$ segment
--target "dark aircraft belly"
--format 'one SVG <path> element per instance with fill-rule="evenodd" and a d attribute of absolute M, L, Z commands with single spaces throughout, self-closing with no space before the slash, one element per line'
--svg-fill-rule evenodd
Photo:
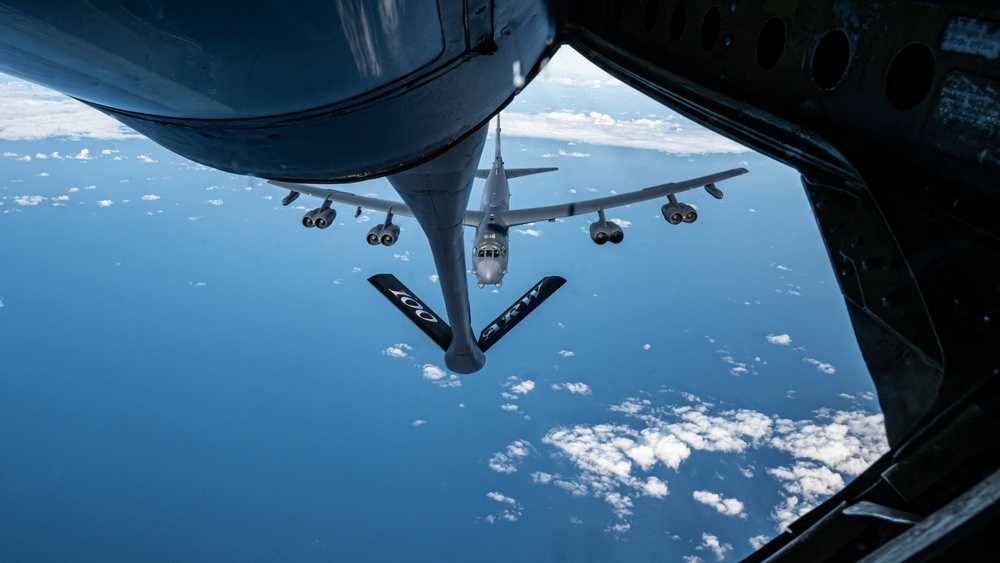
<path fill-rule="evenodd" d="M 352 0 L 288 4 L 258 0 L 241 3 L 239 9 L 213 7 L 208 3 L 122 1 L 97 8 L 85 3 L 0 0 L 0 70 L 45 85 L 89 103 L 179 154 L 212 167 L 236 173 L 297 181 L 345 181 L 390 173 L 431 158 L 488 120 L 515 93 L 513 66 L 518 61 L 525 75 L 536 68 L 549 47 L 555 24 L 542 0 L 523 0 L 493 5 L 487 0 L 465 3 L 418 0 L 374 1 Z"/>

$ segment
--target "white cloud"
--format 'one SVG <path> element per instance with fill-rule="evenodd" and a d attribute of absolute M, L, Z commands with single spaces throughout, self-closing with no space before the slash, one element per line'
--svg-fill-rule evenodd
<path fill-rule="evenodd" d="M 655 476 L 649 476 L 642 487 L 643 492 L 645 495 L 657 498 L 663 498 L 669 494 L 668 488 L 666 483 Z"/>
<path fill-rule="evenodd" d="M 426 424 L 426 421 L 422 419 L 417 419 L 413 421 L 412 420 L 411 425 L 414 427 L 418 427 L 423 425 Z"/>
<path fill-rule="evenodd" d="M 690 457 L 700 452 L 725 452 L 743 455 L 749 449 L 765 449 L 792 454 L 792 464 L 768 470 L 768 474 L 782 484 L 784 500 L 770 515 L 781 528 L 843 486 L 843 475 L 854 475 L 862 471 L 888 449 L 881 417 L 861 411 L 849 412 L 822 409 L 810 420 L 793 421 L 747 409 L 721 410 L 689 393 L 679 393 L 687 402 L 656 407 L 650 399 L 631 398 L 610 407 L 610 411 L 641 422 L 645 427 L 635 428 L 627 424 L 615 423 L 552 428 L 545 435 L 541 442 L 574 465 L 575 474 L 533 479 L 537 482 L 551 483 L 575 495 L 603 498 L 610 494 L 654 496 L 663 492 L 657 481 L 662 478 L 656 472 L 660 466 L 675 470 Z M 727 515 L 746 518 L 745 507 L 741 501 L 702 490 L 693 497 Z M 737 469 L 746 478 L 753 478 L 753 465 L 745 468 L 736 463 Z"/>
<path fill-rule="evenodd" d="M 649 350 L 651 347 L 651 345 L 647 343 L 642 346 L 643 350 Z"/>
<path fill-rule="evenodd" d="M 827 424 L 804 421 L 792 424 L 790 420 L 779 426 L 781 433 L 771 438 L 770 445 L 777 449 L 789 452 L 796 458 L 818 461 L 836 471 L 857 476 L 888 450 L 884 427 L 884 417 L 880 414 L 871 415 L 858 411 L 849 412 L 820 409 L 816 417 Z"/>
<path fill-rule="evenodd" d="M 504 452 L 497 452 L 492 455 L 488 462 L 490 469 L 499 473 L 510 474 L 516 472 L 518 467 L 526 456 L 535 449 L 530 443 L 524 440 L 516 440 L 508 445 Z"/>
<path fill-rule="evenodd" d="M 425 364 L 421 366 L 423 378 L 432 382 L 441 387 L 461 387 L 461 380 L 454 374 L 449 375 L 444 370 L 437 366 L 432 364 Z"/>
<path fill-rule="evenodd" d="M 147 163 L 156 163 L 157 161 L 149 156 L 144 154 L 141 154 L 136 157 L 141 161 Z"/>
<path fill-rule="evenodd" d="M 806 357 L 802 359 L 805 362 L 816 366 L 817 370 L 829 375 L 836 373 L 836 368 L 832 365 L 828 363 L 825 363 L 813 358 Z"/>
<path fill-rule="evenodd" d="M 148 195 L 143 195 L 139 198 L 144 201 L 155 201 L 160 199 L 160 196 L 152 194 L 146 194 Z"/>
<path fill-rule="evenodd" d="M 531 229 L 514 229 L 517 233 L 528 236 L 535 237 L 540 237 L 543 232 L 539 230 Z"/>
<path fill-rule="evenodd" d="M 509 388 L 511 392 L 520 395 L 525 395 L 534 389 L 535 383 L 531 380 L 517 381 L 517 377 L 512 377 L 510 382 L 505 386 Z"/>
<path fill-rule="evenodd" d="M 717 134 L 702 128 L 692 126 L 678 119 L 654 119 L 644 118 L 620 120 L 599 112 L 574 113 L 569 110 L 531 114 L 504 112 L 504 125 L 519 136 L 564 141 L 574 141 L 582 143 L 654 150 L 676 154 L 738 153 L 748 149 Z"/>
<path fill-rule="evenodd" d="M 50 90 L 24 82 L 0 83 L 0 139 L 14 141 L 38 140 L 53 137 L 112 139 L 142 138 L 142 136 L 109 117 L 77 101 Z"/>
<path fill-rule="evenodd" d="M 766 544 L 769 540 L 768 536 L 764 535 L 759 535 L 751 537 L 747 540 L 751 546 L 755 551 L 758 550 Z"/>
<path fill-rule="evenodd" d="M 47 199 L 46 197 L 37 195 L 32 195 L 28 196 L 14 196 L 14 203 L 21 206 L 37 206 L 43 201 Z"/>
<path fill-rule="evenodd" d="M 566 357 L 570 357 L 575 356 L 575 352 L 567 350 L 561 350 L 557 353 L 561 356 L 565 358 Z"/>
<path fill-rule="evenodd" d="M 707 549 L 713 552 L 717 559 L 717 560 L 722 561 L 733 548 L 731 544 L 722 544 L 716 536 L 708 533 L 702 533 L 702 543 L 695 549 Z"/>
<path fill-rule="evenodd" d="M 591 389 L 587 384 L 580 382 L 566 382 L 568 383 L 551 384 L 551 390 L 566 390 L 574 394 L 588 395 L 591 394 Z"/>
<path fill-rule="evenodd" d="M 113 205 L 113 201 L 106 199 L 104 200 L 100 200 L 96 202 L 98 206 L 105 207 L 109 207 Z"/>
<path fill-rule="evenodd" d="M 633 223 L 630 221 L 615 217 L 608 220 L 619 225 L 623 229 L 629 228 Z"/>
<path fill-rule="evenodd" d="M 780 270 L 785 271 L 792 271 L 792 269 L 788 267 L 781 265 L 776 265 L 775 267 Z"/>
<path fill-rule="evenodd" d="M 616 492 L 608 493 L 604 496 L 604 501 L 611 505 L 614 513 L 620 520 L 632 514 L 633 502 L 629 497 Z"/>
<path fill-rule="evenodd" d="M 210 199 L 212 200 L 208 200 L 205 202 L 216 206 L 220 206 L 224 204 L 224 201 L 220 199 Z"/>
<path fill-rule="evenodd" d="M 4 307 L 4 303 L 2 299 L 0 299 L 0 308 L 3 308 Z"/>
<path fill-rule="evenodd" d="M 510 403 L 500 404 L 500 408 L 505 411 L 510 412 L 518 412 L 518 406 L 515 404 Z"/>
<path fill-rule="evenodd" d="M 393 258 L 397 259 L 404 262 L 408 262 L 410 259 L 411 254 L 409 251 L 405 251 L 405 252 L 401 254 L 397 253 L 393 254 Z"/>
<path fill-rule="evenodd" d="M 76 193 L 80 191 L 79 188 L 75 187 L 72 187 L 67 190 L 70 193 Z"/>
<path fill-rule="evenodd" d="M 438 283 L 440 277 L 436 274 L 431 274 L 433 275 L 428 276 L 429 281 L 433 283 Z"/>
<path fill-rule="evenodd" d="M 516 522 L 523 512 L 523 507 L 514 499 L 501 493 L 495 491 L 486 493 L 488 498 L 507 507 L 497 513 L 486 516 L 485 520 L 492 524 L 498 521 Z"/>
<path fill-rule="evenodd" d="M 772 344 L 783 345 L 789 345 L 792 341 L 791 337 L 787 334 L 782 334 L 778 335 L 772 334 L 768 334 L 766 338 L 768 342 Z"/>
<path fill-rule="evenodd" d="M 382 351 L 384 355 L 395 358 L 408 358 L 408 351 L 412 351 L 413 348 L 407 344 L 403 343 L 399 343 L 394 346 L 389 347 Z M 441 378 L 445 375 L 442 370 Z M 424 377 L 427 377 L 426 370 Z M 440 377 L 436 378 L 440 380 Z"/>
<path fill-rule="evenodd" d="M 554 476 L 548 473 L 538 471 L 531 474 L 532 480 L 533 482 L 543 484 L 547 484 L 551 482 Z"/>
<path fill-rule="evenodd" d="M 719 494 L 708 491 L 697 490 L 693 492 L 693 499 L 714 508 L 719 512 L 728 516 L 737 516 L 742 519 L 746 519 L 747 515 L 744 511 L 744 503 L 736 499 L 730 498 L 724 498 Z"/>
<path fill-rule="evenodd" d="M 768 469 L 768 473 L 782 484 L 787 494 L 785 501 L 774 509 L 771 516 L 778 524 L 779 531 L 783 531 L 793 521 L 842 488 L 845 482 L 841 474 L 858 475 L 888 450 L 882 414 L 870 415 L 861 411 L 850 412 L 821 409 L 816 417 L 827 424 L 805 421 L 777 420 L 776 434 L 771 440 L 771 447 L 791 453 L 797 459 L 791 466 Z"/>

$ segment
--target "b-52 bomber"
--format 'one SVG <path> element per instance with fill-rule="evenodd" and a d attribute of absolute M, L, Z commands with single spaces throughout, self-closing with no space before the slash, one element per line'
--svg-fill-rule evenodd
<path fill-rule="evenodd" d="M 472 334 L 462 232 L 464 226 L 477 229 L 471 254 L 473 271 L 480 289 L 489 284 L 499 288 L 506 273 L 509 256 L 509 228 L 517 226 L 596 212 L 598 220 L 590 224 L 590 238 L 598 245 L 621 243 L 624 237 L 622 226 L 606 219 L 605 210 L 666 196 L 668 201 L 661 208 L 662 217 L 670 224 L 692 223 L 699 217 L 695 208 L 678 200 L 675 194 L 701 187 L 718 200 L 724 196 L 715 183 L 747 173 L 745 168 L 737 168 L 675 183 L 668 183 L 626 193 L 551 206 L 516 209 L 509 209 L 509 179 L 558 170 L 554 168 L 505 168 L 501 153 L 499 116 L 497 120 L 495 155 L 491 168 L 475 170 L 486 136 L 484 127 L 430 163 L 387 177 L 405 203 L 363 196 L 318 186 L 269 180 L 272 185 L 289 190 L 281 203 L 287 206 L 303 193 L 323 199 L 322 205 L 305 213 L 301 223 L 308 228 L 325 229 L 333 223 L 337 213 L 330 205 L 336 203 L 357 207 L 356 217 L 365 209 L 386 213 L 385 220 L 369 230 L 366 239 L 369 244 L 391 246 L 399 239 L 400 229 L 392 220 L 395 215 L 416 218 L 427 236 L 435 261 L 451 327 L 391 274 L 373 275 L 368 281 L 445 351 L 445 364 L 451 371 L 470 374 L 485 366 L 485 351 L 566 282 L 559 276 L 545 277 L 482 331 L 478 339 Z M 473 178 L 486 179 L 480 209 L 466 210 Z"/>

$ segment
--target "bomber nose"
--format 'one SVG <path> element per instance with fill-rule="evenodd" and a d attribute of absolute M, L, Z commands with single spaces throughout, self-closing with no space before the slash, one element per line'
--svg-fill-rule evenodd
<path fill-rule="evenodd" d="M 486 259 L 479 262 L 476 269 L 479 283 L 484 284 L 495 284 L 499 282 L 501 278 L 501 268 L 499 262 L 496 260 Z"/>

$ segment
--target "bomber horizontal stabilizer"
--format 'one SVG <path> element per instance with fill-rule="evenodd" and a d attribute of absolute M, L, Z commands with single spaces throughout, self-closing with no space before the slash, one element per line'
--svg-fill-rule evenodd
<path fill-rule="evenodd" d="M 424 303 L 415 297 L 413 293 L 394 276 L 390 274 L 377 274 L 367 280 L 377 289 L 419 328 L 443 350 L 447 351 L 452 339 L 452 332 L 450 327 Z"/>
<path fill-rule="evenodd" d="M 567 281 L 563 278 L 558 276 L 549 276 L 544 278 L 482 331 L 478 343 L 480 349 L 484 352 L 494 345 L 498 340 L 512 329 L 524 318 L 557 290 Z"/>
<path fill-rule="evenodd" d="M 522 177 L 530 175 L 554 171 L 558 171 L 558 167 L 548 167 L 544 168 L 523 168 L 505 169 L 506 178 L 510 179 Z M 476 177 L 480 179 L 487 179 L 492 172 L 492 169 L 478 169 L 476 175 Z"/>

